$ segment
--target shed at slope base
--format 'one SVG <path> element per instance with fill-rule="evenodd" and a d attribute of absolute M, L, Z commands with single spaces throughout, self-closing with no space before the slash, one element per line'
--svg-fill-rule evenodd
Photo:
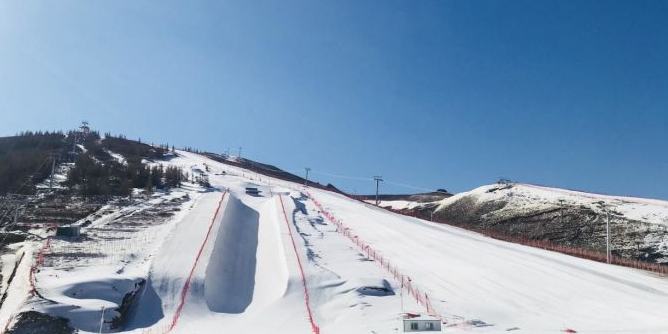
<path fill-rule="evenodd" d="M 430 316 L 424 315 L 420 315 L 416 316 L 405 317 L 403 320 L 403 332 L 420 332 L 437 331 L 441 331 L 441 322 L 438 318 Z"/>

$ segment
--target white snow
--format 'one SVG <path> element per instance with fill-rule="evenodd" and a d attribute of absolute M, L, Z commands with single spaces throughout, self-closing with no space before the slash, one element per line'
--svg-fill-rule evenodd
<path fill-rule="evenodd" d="M 125 158 L 120 154 L 110 151 L 112 150 L 105 149 L 106 152 L 115 159 L 115 160 L 121 164 L 127 164 L 127 162 Z"/>
<path fill-rule="evenodd" d="M 380 251 L 430 294 L 441 301 L 433 306 L 449 319 L 478 319 L 495 326 L 487 327 L 486 331 L 501 331 L 516 327 L 529 333 L 552 332 L 569 327 L 581 332 L 602 332 L 629 333 L 641 331 L 658 332 L 668 331 L 665 315 L 668 310 L 668 281 L 653 274 L 576 258 L 561 254 L 495 240 L 465 230 L 389 213 L 383 210 L 362 205 L 342 196 L 314 189 L 313 193 L 327 208 L 364 240 Z"/>
<path fill-rule="evenodd" d="M 26 301 L 30 290 L 29 274 L 32 262 L 31 259 L 36 248 L 38 248 L 38 244 L 33 242 L 26 242 L 15 245 L 15 253 L 2 255 L 2 263 L 3 285 L 2 293 L 7 292 L 7 297 L 0 309 L 0 328 L 3 328 L 9 319 L 16 314 Z M 16 273 L 11 285 L 4 285 L 8 282 L 9 275 L 14 268 L 15 264 L 23 255 L 23 259 L 17 268 Z"/>
<path fill-rule="evenodd" d="M 207 190 L 189 183 L 169 194 L 160 193 L 127 207 L 109 208 L 83 231 L 90 236 L 82 241 L 53 240 L 51 253 L 76 253 L 80 256 L 50 257 L 36 275 L 38 291 L 53 303 L 45 303 L 34 297 L 25 304 L 25 267 L 11 288 L 12 308 L 1 307 L 0 328 L 19 307 L 67 317 L 81 333 L 96 333 L 103 305 L 106 309 L 104 320 L 111 321 L 125 294 L 138 288 L 137 283 L 146 278 L 127 325 L 117 333 L 165 333 L 180 308 L 184 283 L 193 274 L 178 322 L 171 333 L 311 333 L 298 259 L 303 266 L 315 321 L 324 333 L 399 333 L 404 312 L 419 313 L 424 311 L 378 263 L 370 260 L 332 225 L 302 192 L 302 186 L 225 165 L 196 154 L 178 151 L 178 156 L 160 164 L 184 167 L 187 172 L 205 173 L 214 189 Z M 589 261 L 547 251 L 499 241 L 463 230 L 398 215 L 330 192 L 308 188 L 316 199 L 356 234 L 413 279 L 414 284 L 428 293 L 435 309 L 446 319 L 445 332 L 473 331 L 497 334 L 511 329 L 519 333 L 555 333 L 571 327 L 579 332 L 668 333 L 668 279 L 650 273 Z M 117 225 L 122 220 L 144 210 L 156 207 L 187 194 L 190 199 L 178 204 L 180 211 L 170 218 L 144 224 Z M 549 190 L 521 187 L 516 191 L 531 191 L 531 200 L 542 201 L 553 195 L 575 200 L 581 195 L 553 194 Z M 614 198 L 608 200 L 647 206 L 662 204 Z M 245 187 L 257 187 L 261 192 L 259 196 L 245 194 Z M 483 189 L 474 190 L 484 196 L 498 196 Z M 102 332 L 112 331 L 107 321 Z"/>
<path fill-rule="evenodd" d="M 413 209 L 417 207 L 422 206 L 429 203 L 411 201 L 401 200 L 388 200 L 382 201 L 382 199 L 379 203 L 379 207 L 388 207 L 395 210 L 408 210 Z M 366 200 L 365 202 L 371 204 L 375 204 L 375 200 Z"/>
<path fill-rule="evenodd" d="M 519 211 L 529 208 L 553 207 L 559 204 L 560 199 L 566 205 L 575 205 L 587 207 L 597 212 L 601 212 L 599 202 L 603 202 L 608 209 L 620 213 L 629 219 L 641 221 L 652 224 L 668 225 L 668 201 L 640 198 L 600 195 L 556 188 L 551 188 L 526 184 L 514 184 L 509 189 L 498 185 L 490 185 L 482 186 L 467 192 L 459 193 L 451 197 L 441 200 L 437 211 L 467 196 L 474 198 L 479 202 L 483 202 L 495 200 L 508 200 L 512 197 L 512 201 L 508 201 L 508 205 L 501 210 L 506 211 Z M 488 191 L 496 188 L 501 188 L 495 191 Z"/>

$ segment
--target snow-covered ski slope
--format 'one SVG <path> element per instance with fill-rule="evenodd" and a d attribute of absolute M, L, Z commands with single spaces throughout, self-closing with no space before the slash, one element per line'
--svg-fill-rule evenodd
<path fill-rule="evenodd" d="M 207 333 L 219 329 L 229 333 L 311 333 L 312 329 L 308 316 L 299 261 L 303 266 L 304 275 L 310 296 L 309 307 L 315 310 L 313 320 L 326 332 L 392 332 L 400 325 L 397 319 L 401 306 L 399 295 L 393 295 L 389 276 L 371 261 L 365 261 L 333 227 L 325 224 L 313 205 L 297 190 L 298 186 L 218 163 L 190 153 L 180 152 L 181 157 L 170 162 L 191 169 L 205 170 L 204 163 L 210 169 L 209 180 L 215 189 L 229 191 L 213 224 L 209 240 L 204 244 L 200 262 L 195 268 L 183 309 L 171 333 Z M 134 319 L 139 322 L 131 327 L 163 328 L 173 320 L 178 308 L 182 287 L 200 245 L 205 239 L 206 225 L 211 221 L 202 217 L 179 223 L 154 262 L 150 273 L 151 285 L 160 302 L 148 298 L 148 308 L 139 303 L 139 312 Z M 221 191 L 216 191 L 205 195 L 195 206 L 193 214 L 204 213 L 212 217 Z M 373 290 L 368 292 L 363 288 L 376 288 L 390 286 L 389 297 Z M 152 311 L 161 302 L 164 316 L 158 320 Z M 261 191 L 260 196 L 245 194 L 246 187 L 256 187 Z M 377 314 L 370 313 L 367 308 L 379 309 Z"/>
<path fill-rule="evenodd" d="M 568 327 L 581 332 L 630 333 L 647 332 L 668 333 L 668 280 L 664 277 L 623 267 L 613 266 L 519 245 L 500 241 L 457 228 L 393 214 L 371 206 L 363 206 L 342 196 L 313 189 L 315 196 L 359 235 L 391 260 L 432 296 L 432 305 L 448 319 L 476 319 L 490 325 L 484 331 L 502 331 L 515 327 L 532 333 L 557 331 Z"/>
<path fill-rule="evenodd" d="M 214 333 L 312 333 L 303 285 L 305 280 L 313 321 L 323 333 L 400 333 L 402 312 L 425 312 L 377 262 L 368 260 L 358 247 L 336 230 L 306 195 L 301 185 L 274 179 L 210 160 L 199 155 L 179 151 L 179 156 L 166 163 L 183 167 L 190 171 L 206 171 L 213 188 L 210 192 L 191 191 L 192 202 L 173 221 L 151 232 L 160 235 L 160 242 L 137 264 L 127 259 L 122 271 L 92 268 L 70 268 L 67 273 L 45 268 L 36 275 L 37 290 L 60 306 L 56 308 L 49 302 L 33 302 L 24 306 L 72 319 L 72 325 L 83 333 L 95 331 L 101 313 L 92 310 L 119 305 L 122 294 L 95 295 L 105 290 L 104 283 L 121 277 L 130 282 L 144 277 L 147 281 L 131 310 L 129 319 L 123 327 L 113 331 L 106 322 L 103 332 L 204 334 Z M 429 294 L 433 307 L 446 322 L 443 332 L 483 332 L 554 333 L 570 328 L 582 333 L 668 333 L 668 279 L 646 272 L 579 259 L 560 254 L 494 240 L 468 231 L 398 215 L 323 190 L 309 189 L 309 193 L 329 212 L 412 279 L 415 285 Z M 245 187 L 256 187 L 262 192 L 258 196 L 245 193 Z M 79 292 L 75 300 L 69 293 L 73 285 Z"/>

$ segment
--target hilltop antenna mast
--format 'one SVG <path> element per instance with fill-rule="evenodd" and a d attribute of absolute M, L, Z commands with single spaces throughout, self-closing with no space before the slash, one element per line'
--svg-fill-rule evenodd
<path fill-rule="evenodd" d="M 79 128 L 80 131 L 72 131 L 74 134 L 73 144 L 71 153 L 72 157 L 72 160 L 75 161 L 76 147 L 78 140 L 79 134 L 83 135 L 82 136 L 82 137 L 88 134 L 90 128 L 89 127 L 89 122 L 85 120 L 82 120 L 81 125 Z"/>
<path fill-rule="evenodd" d="M 379 191 L 379 182 L 385 181 L 382 178 L 382 176 L 374 176 L 374 180 L 376 181 L 376 188 L 375 205 L 377 206 L 379 205 L 379 201 L 378 197 Z"/>

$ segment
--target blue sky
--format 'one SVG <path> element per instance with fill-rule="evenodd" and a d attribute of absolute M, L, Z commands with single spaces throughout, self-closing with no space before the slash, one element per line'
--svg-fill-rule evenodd
<path fill-rule="evenodd" d="M 606 193 L 668 199 L 668 5 L 666 1 L 316 1 L 87 0 L 31 1 L 0 0 L 0 135 L 10 135 L 25 129 L 70 129 L 84 118 L 102 132 L 122 133 L 132 138 L 222 152 L 243 146 L 243 155 L 298 172 L 306 165 L 314 170 L 313 178 L 359 193 L 373 193 L 375 183 L 363 179 L 382 174 L 388 182 L 381 187 L 388 193 L 444 188 L 457 193 L 501 178 Z"/>

